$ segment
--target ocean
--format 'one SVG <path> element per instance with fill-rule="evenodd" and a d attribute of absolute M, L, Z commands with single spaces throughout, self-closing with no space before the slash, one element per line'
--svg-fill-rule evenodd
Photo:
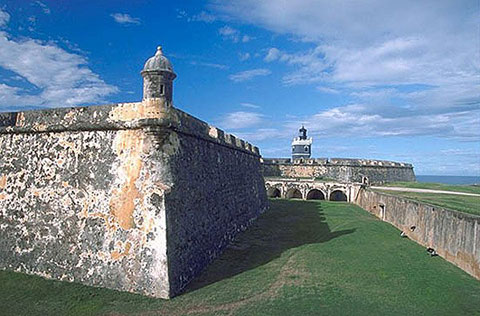
<path fill-rule="evenodd" d="M 417 175 L 416 178 L 418 182 L 430 182 L 447 184 L 458 185 L 463 185 L 480 184 L 480 176 L 446 176 L 426 175 Z"/>

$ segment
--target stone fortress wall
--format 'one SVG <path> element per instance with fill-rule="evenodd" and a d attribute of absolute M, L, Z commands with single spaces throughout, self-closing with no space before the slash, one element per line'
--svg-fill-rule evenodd
<path fill-rule="evenodd" d="M 433 248 L 441 256 L 459 267 L 476 278 L 480 280 L 480 216 L 459 212 L 397 196 L 376 192 L 361 188 L 354 203 L 383 220 L 393 225 L 407 234 L 409 238 L 424 246 Z M 415 230 L 409 229 L 415 225 Z"/>
<path fill-rule="evenodd" d="M 0 269 L 7 269 L 57 279 L 165 298 L 178 294 L 209 263 L 221 253 L 236 233 L 244 229 L 268 207 L 258 148 L 201 121 L 171 106 L 171 81 L 174 77 L 173 71 L 159 49 L 153 63 L 147 64 L 142 74 L 146 80 L 143 102 L 0 114 Z M 164 84 L 160 92 L 150 91 Z"/>
<path fill-rule="evenodd" d="M 358 159 L 321 158 L 297 159 L 294 160 L 281 158 L 264 158 L 262 164 L 263 176 L 268 177 L 301 178 L 325 178 L 335 180 L 342 182 L 367 182 L 375 184 L 397 181 L 415 181 L 415 176 L 412 164 L 380 160 Z"/>

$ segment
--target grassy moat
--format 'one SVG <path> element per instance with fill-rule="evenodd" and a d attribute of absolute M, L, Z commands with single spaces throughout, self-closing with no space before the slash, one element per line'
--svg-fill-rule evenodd
<path fill-rule="evenodd" d="M 10 272 L 0 272 L 0 315 L 233 315 L 476 315 L 480 315 L 480 282 L 441 258 L 428 256 L 424 248 L 407 239 L 401 238 L 397 229 L 377 219 L 359 207 L 346 203 L 322 201 L 321 202 L 272 200 L 270 210 L 261 216 L 251 228 L 239 236 L 237 241 L 192 284 L 185 293 L 169 301 L 74 284 L 45 280 L 41 278 Z"/>

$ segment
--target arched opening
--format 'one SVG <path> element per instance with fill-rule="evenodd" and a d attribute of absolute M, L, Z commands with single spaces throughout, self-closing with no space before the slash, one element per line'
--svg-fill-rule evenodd
<path fill-rule="evenodd" d="M 325 196 L 323 192 L 317 189 L 313 189 L 309 191 L 307 195 L 307 200 L 325 200 Z"/>
<path fill-rule="evenodd" d="M 287 190 L 287 196 L 286 194 L 287 199 L 301 199 L 303 198 L 302 194 L 299 189 L 294 188 Z"/>
<path fill-rule="evenodd" d="M 343 191 L 339 190 L 334 190 L 330 195 L 330 201 L 347 201 L 347 197 L 345 193 Z"/>
<path fill-rule="evenodd" d="M 281 197 L 281 193 L 279 189 L 274 187 L 272 187 L 267 190 L 267 196 L 270 198 L 279 198 Z"/>
<path fill-rule="evenodd" d="M 364 185 L 368 185 L 369 184 L 369 180 L 368 177 L 364 176 L 363 178 L 362 176 L 362 182 Z"/>

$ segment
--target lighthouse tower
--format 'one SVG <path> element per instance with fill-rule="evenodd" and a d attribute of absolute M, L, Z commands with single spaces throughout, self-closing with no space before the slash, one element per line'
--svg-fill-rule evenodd
<path fill-rule="evenodd" d="M 307 131 L 303 125 L 302 126 L 299 130 L 299 136 L 294 138 L 292 142 L 292 160 L 302 158 L 306 159 L 311 157 L 311 147 L 313 140 L 311 137 L 307 139 Z"/>

